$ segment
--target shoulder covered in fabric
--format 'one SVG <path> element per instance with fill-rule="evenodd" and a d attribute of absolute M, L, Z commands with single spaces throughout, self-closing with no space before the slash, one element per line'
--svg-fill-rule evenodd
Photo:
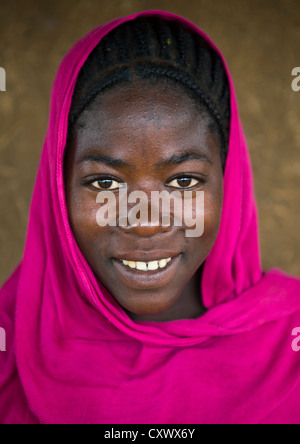
<path fill-rule="evenodd" d="M 13 341 L 14 332 L 17 292 L 18 285 L 20 272 L 20 267 L 19 265 L 11 276 L 6 282 L 3 286 L 0 291 L 0 359 L 3 361 L 5 354 L 8 350 L 8 342 Z M 1 367 L 0 370 L 1 373 Z"/>
<path fill-rule="evenodd" d="M 283 291 L 289 292 L 292 294 L 296 293 L 295 294 L 299 296 L 299 300 L 300 298 L 300 278 L 295 276 L 293 276 L 282 270 L 278 268 L 273 268 L 271 269 L 265 273 L 265 276 L 270 278 L 274 280 L 275 283 L 276 281 L 276 287 L 280 288 L 281 286 Z"/>
<path fill-rule="evenodd" d="M 17 292 L 21 266 L 18 266 L 11 276 L 0 290 L 0 424 L 36 424 L 37 421 L 30 411 L 19 376 L 16 365 L 15 344 L 15 325 Z"/>

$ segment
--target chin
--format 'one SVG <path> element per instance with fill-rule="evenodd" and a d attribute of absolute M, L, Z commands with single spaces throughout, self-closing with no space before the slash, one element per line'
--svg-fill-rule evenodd
<path fill-rule="evenodd" d="M 139 300 L 134 304 L 123 304 L 120 300 L 119 303 L 125 310 L 129 315 L 138 316 L 146 316 L 161 315 L 173 307 L 177 300 L 177 298 L 172 298 L 162 301 L 163 300 L 157 301 L 152 301 L 154 302 L 149 301 L 150 298 L 144 295 L 140 297 L 148 300 L 148 304 L 143 303 L 141 304 Z M 154 297 L 157 298 L 157 293 Z"/>

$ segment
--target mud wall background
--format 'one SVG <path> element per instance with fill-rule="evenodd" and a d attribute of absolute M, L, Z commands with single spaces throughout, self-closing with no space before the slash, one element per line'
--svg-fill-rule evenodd
<path fill-rule="evenodd" d="M 259 213 L 262 258 L 264 269 L 279 267 L 289 273 L 300 277 L 300 122 L 300 93 L 292 90 L 292 69 L 300 65 L 300 0 L 50 0 L 0 0 L 0 66 L 6 70 L 6 92 L 0 92 L 0 285 L 8 277 L 22 257 L 30 202 L 48 117 L 50 89 L 60 61 L 75 41 L 93 28 L 114 18 L 147 9 L 164 9 L 184 16 L 195 23 L 207 33 L 224 53 L 235 82 L 240 111 L 252 159 Z"/>

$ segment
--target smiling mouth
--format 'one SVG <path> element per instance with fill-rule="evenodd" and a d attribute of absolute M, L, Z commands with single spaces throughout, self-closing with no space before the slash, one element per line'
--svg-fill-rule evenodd
<path fill-rule="evenodd" d="M 168 263 L 172 260 L 172 257 L 168 257 L 170 258 L 160 259 L 156 260 L 147 262 L 139 261 L 131 261 L 120 259 L 121 262 L 132 269 L 136 269 L 142 271 L 147 271 L 145 272 L 161 269 L 166 267 Z"/>
<path fill-rule="evenodd" d="M 149 289 L 163 286 L 170 282 L 176 273 L 181 256 L 179 253 L 178 255 L 171 257 L 149 261 L 149 262 L 125 260 L 126 259 L 113 259 L 113 262 L 121 278 L 127 286 L 137 289 Z"/>

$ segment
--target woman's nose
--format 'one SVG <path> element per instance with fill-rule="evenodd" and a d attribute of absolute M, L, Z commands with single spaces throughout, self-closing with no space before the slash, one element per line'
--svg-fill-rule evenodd
<path fill-rule="evenodd" d="M 159 233 L 167 232 L 171 230 L 172 226 L 171 224 L 164 226 L 161 224 L 154 224 L 148 223 L 150 224 L 140 224 L 136 225 L 120 226 L 121 230 L 127 233 L 133 233 L 139 236 L 144 237 L 149 237 Z"/>
<path fill-rule="evenodd" d="M 173 216 L 168 212 L 159 212 L 156 207 L 151 213 L 151 205 L 149 202 L 148 205 L 139 205 L 139 209 L 135 212 L 133 207 L 128 211 L 127 215 L 120 215 L 118 219 L 118 225 L 123 232 L 129 233 L 133 233 L 139 236 L 144 237 L 152 236 L 159 233 L 167 232 L 171 230 L 173 225 Z"/>

